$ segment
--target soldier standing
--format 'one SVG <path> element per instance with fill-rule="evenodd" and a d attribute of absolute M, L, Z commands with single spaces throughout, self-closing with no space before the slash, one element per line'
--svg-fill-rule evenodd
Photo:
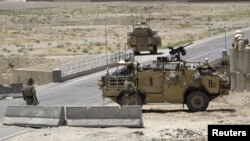
<path fill-rule="evenodd" d="M 126 76 L 126 79 L 124 83 L 124 92 L 128 94 L 134 94 L 132 93 L 136 92 L 136 90 L 134 82 L 134 75 L 132 74 L 128 74 L 130 75 Z"/>
<path fill-rule="evenodd" d="M 39 104 L 38 100 L 36 96 L 36 91 L 34 86 L 32 85 L 34 85 L 34 81 L 33 78 L 29 78 L 28 81 L 27 86 L 23 89 L 22 94 L 23 92 L 23 97 L 26 102 L 26 105 L 37 105 Z"/>
<path fill-rule="evenodd" d="M 124 87 L 125 93 L 131 94 L 135 92 L 136 90 L 134 82 L 135 75 L 134 77 L 135 69 L 132 63 L 130 64 L 129 64 L 127 68 L 129 71 L 128 71 L 129 73 L 126 77 L 124 84 Z"/>
<path fill-rule="evenodd" d="M 232 44 L 233 48 L 238 50 L 239 49 L 244 49 L 247 45 L 248 47 L 249 42 L 248 39 L 244 38 L 244 35 L 242 31 L 238 30 L 236 30 L 234 36 L 234 40 Z"/>

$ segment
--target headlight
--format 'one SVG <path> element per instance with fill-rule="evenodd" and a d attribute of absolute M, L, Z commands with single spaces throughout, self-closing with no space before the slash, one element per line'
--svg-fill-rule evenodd
<path fill-rule="evenodd" d="M 98 80 L 97 83 L 98 86 L 101 86 L 102 82 L 101 80 Z"/>

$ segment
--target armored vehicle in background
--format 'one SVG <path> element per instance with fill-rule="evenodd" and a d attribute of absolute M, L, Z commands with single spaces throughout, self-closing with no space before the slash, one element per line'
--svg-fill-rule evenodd
<path fill-rule="evenodd" d="M 151 54 L 157 54 L 157 51 L 160 46 L 161 48 L 161 39 L 157 32 L 152 30 L 145 22 L 140 22 L 135 25 L 133 25 L 133 32 L 128 32 L 127 37 L 127 43 L 128 47 L 133 49 L 135 55 L 141 54 L 139 53 L 142 51 L 150 51 Z"/>
<path fill-rule="evenodd" d="M 210 101 L 219 96 L 225 95 L 229 93 L 230 85 L 229 76 L 225 73 L 218 72 L 214 67 L 210 66 L 207 60 L 203 62 L 188 62 L 181 60 L 180 55 L 185 55 L 186 53 L 184 46 L 177 48 L 171 48 L 170 54 L 173 56 L 169 57 L 157 57 L 157 60 L 153 61 L 154 67 L 146 66 L 148 67 L 142 67 L 137 61 L 119 62 L 117 69 L 114 73 L 110 73 L 107 71 L 106 75 L 101 77 L 99 81 L 99 86 L 103 93 L 103 97 L 107 97 L 120 104 L 121 105 L 141 105 L 149 103 L 162 103 L 166 102 L 173 103 L 186 104 L 189 110 L 194 112 L 206 110 Z"/>

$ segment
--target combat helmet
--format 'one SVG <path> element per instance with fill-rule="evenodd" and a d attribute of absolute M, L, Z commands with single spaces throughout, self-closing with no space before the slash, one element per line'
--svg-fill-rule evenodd
<path fill-rule="evenodd" d="M 28 81 L 27 85 L 28 84 L 29 85 L 33 85 L 34 83 L 34 79 L 33 78 L 29 78 Z"/>
<path fill-rule="evenodd" d="M 234 35 L 238 34 L 242 34 L 243 36 L 243 32 L 240 30 L 236 30 L 234 34 Z"/>
<path fill-rule="evenodd" d="M 235 39 L 236 39 L 240 37 L 244 37 L 244 35 L 242 31 L 240 30 L 236 30 L 234 34 Z"/>

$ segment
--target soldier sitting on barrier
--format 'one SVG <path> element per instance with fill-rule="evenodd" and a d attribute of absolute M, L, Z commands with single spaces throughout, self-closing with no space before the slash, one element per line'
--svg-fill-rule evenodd
<path fill-rule="evenodd" d="M 36 96 L 36 91 L 34 85 L 33 87 L 34 82 L 33 78 L 29 78 L 28 81 L 27 86 L 23 89 L 22 93 L 23 95 L 23 99 L 26 101 L 26 105 L 37 105 L 39 104 L 38 100 Z"/>
<path fill-rule="evenodd" d="M 234 40 L 232 44 L 233 48 L 237 50 L 239 49 L 243 49 L 248 46 L 249 42 L 248 39 L 245 38 L 243 32 L 239 30 L 236 30 L 234 36 Z"/>

